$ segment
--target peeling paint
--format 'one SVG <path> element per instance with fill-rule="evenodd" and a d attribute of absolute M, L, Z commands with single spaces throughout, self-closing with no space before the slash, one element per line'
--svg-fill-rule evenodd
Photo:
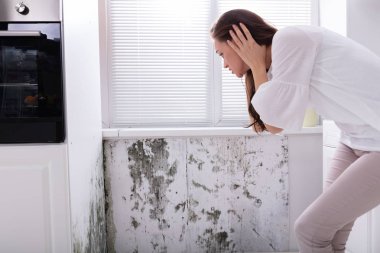
<path fill-rule="evenodd" d="M 128 157 L 131 162 L 129 166 L 130 174 L 133 180 L 133 185 L 131 189 L 134 195 L 130 196 L 137 202 L 142 199 L 133 197 L 138 195 L 137 190 L 142 186 L 143 178 L 149 182 L 149 193 L 148 200 L 151 207 L 150 212 L 150 218 L 158 221 L 159 227 L 163 229 L 168 225 L 164 223 L 162 219 L 168 200 L 166 196 L 166 191 L 169 185 L 173 182 L 173 178 L 177 172 L 177 161 L 172 164 L 168 164 L 169 153 L 167 149 L 167 142 L 163 139 L 148 139 L 144 140 L 138 140 L 128 148 Z"/>

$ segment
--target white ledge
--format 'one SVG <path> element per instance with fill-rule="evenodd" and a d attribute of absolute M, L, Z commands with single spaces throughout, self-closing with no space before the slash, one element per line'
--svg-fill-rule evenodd
<path fill-rule="evenodd" d="M 257 136 L 258 134 L 253 131 L 252 129 L 235 127 L 193 127 L 191 128 L 113 128 L 103 129 L 103 139 L 123 139 L 141 137 L 145 138 L 156 137 L 181 137 L 204 136 Z M 314 127 L 306 127 L 299 131 L 284 131 L 278 135 L 310 134 L 322 134 L 322 126 L 318 126 Z M 270 133 L 267 132 L 258 135 L 272 135 Z"/>

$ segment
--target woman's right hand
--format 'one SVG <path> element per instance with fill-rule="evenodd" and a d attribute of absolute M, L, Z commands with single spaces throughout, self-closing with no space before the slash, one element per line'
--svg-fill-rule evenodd
<path fill-rule="evenodd" d="M 262 69 L 266 70 L 266 45 L 261 46 L 256 42 L 247 28 L 243 23 L 240 23 L 240 26 L 244 33 L 244 35 L 238 27 L 237 25 L 233 25 L 234 30 L 230 30 L 230 34 L 232 38 L 232 41 L 227 40 L 228 45 L 234 50 L 247 65 L 251 68 L 252 72 L 258 71 Z"/>

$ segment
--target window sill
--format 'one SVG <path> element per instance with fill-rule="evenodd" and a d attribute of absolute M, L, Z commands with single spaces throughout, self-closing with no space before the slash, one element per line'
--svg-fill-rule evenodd
<path fill-rule="evenodd" d="M 117 139 L 157 137 L 181 137 L 204 136 L 255 136 L 259 135 L 251 129 L 235 127 L 193 127 L 191 128 L 110 128 L 102 130 L 103 135 L 103 139 Z M 305 127 L 300 131 L 284 131 L 278 135 L 322 134 L 322 126 L 317 126 L 315 127 Z M 272 135 L 267 132 L 260 135 Z"/>

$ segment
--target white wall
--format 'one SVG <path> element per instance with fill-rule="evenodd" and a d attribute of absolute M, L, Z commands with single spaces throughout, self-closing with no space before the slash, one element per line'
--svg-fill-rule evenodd
<path fill-rule="evenodd" d="M 376 0 L 347 0 L 347 36 L 360 43 L 379 55 L 380 55 L 380 1 Z"/>
<path fill-rule="evenodd" d="M 345 36 L 347 35 L 347 27 L 346 22 L 347 24 L 346 4 L 347 6 L 346 0 L 333 0 L 335 1 L 327 0 L 319 0 L 319 22 L 320 26 L 324 27 Z"/>
<path fill-rule="evenodd" d="M 100 252 L 105 250 L 104 233 L 104 192 L 103 188 L 102 159 L 101 103 L 99 64 L 99 40 L 98 5 L 92 0 L 85 0 L 77 1 L 63 0 L 64 54 L 67 133 L 70 187 L 71 218 L 73 235 L 73 252 Z"/>

